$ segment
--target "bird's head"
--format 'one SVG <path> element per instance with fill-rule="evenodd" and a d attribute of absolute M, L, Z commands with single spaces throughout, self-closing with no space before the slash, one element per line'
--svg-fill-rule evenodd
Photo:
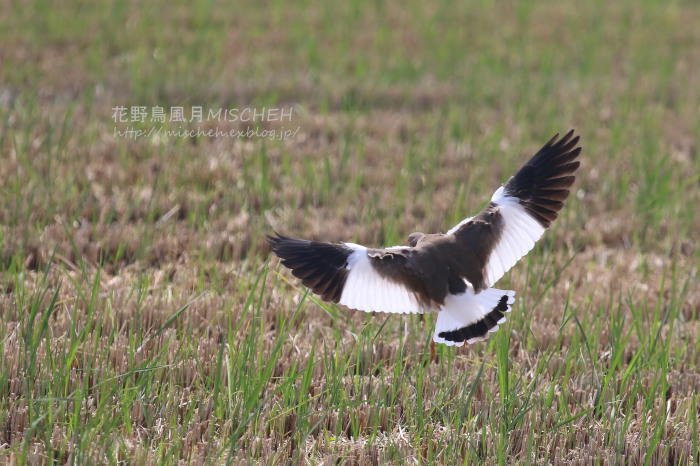
<path fill-rule="evenodd" d="M 416 247 L 419 242 L 425 237 L 425 234 L 420 232 L 414 232 L 409 235 L 408 238 L 409 245 L 412 247 Z"/>

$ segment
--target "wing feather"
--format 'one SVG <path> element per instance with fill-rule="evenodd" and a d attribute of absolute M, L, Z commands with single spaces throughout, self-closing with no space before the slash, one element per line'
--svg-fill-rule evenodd
<path fill-rule="evenodd" d="M 324 300 L 342 304 L 350 308 L 369 312 L 414 313 L 422 313 L 431 310 L 430 304 L 419 297 L 419 293 L 407 286 L 405 282 L 416 278 L 411 276 L 414 272 L 403 253 L 406 247 L 396 247 L 384 249 L 369 249 L 363 246 L 351 243 L 342 243 L 336 244 L 290 238 L 277 234 L 267 237 L 274 253 L 282 259 L 282 264 L 291 269 L 294 276 L 302 280 L 302 284 L 309 288 Z"/>
<path fill-rule="evenodd" d="M 569 195 L 569 189 L 576 179 L 573 174 L 580 165 L 576 159 L 582 150 L 578 147 L 579 137 L 573 137 L 573 130 L 560 139 L 557 135 L 546 144 L 512 177 L 493 194 L 490 204 L 480 213 L 474 217 L 466 219 L 447 232 L 463 239 L 464 247 L 472 248 L 475 252 L 474 256 L 481 260 L 483 279 L 482 283 L 474 283 L 477 293 L 493 285 L 526 254 L 534 248 L 535 244 L 558 215 Z M 476 225 L 476 221 L 487 224 L 489 228 Z"/>
<path fill-rule="evenodd" d="M 371 262 L 383 259 L 377 257 L 376 250 L 370 250 L 363 246 L 345 242 L 345 246 L 352 248 L 353 252 L 348 258 L 348 276 L 339 303 L 351 308 L 368 312 L 413 313 L 422 313 L 430 310 L 430 306 L 420 300 L 415 292 L 399 282 L 381 274 Z M 390 248 L 382 251 L 399 251 L 398 249 Z M 370 251 L 373 253 L 373 257 L 368 256 Z"/>

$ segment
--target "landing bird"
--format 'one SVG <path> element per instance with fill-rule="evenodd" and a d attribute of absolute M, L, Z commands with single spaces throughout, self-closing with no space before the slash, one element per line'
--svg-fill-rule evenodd
<path fill-rule="evenodd" d="M 557 134 L 534 155 L 522 168 L 494 193 L 489 204 L 474 217 L 466 218 L 446 233 L 430 234 L 415 232 L 408 236 L 409 246 L 395 246 L 383 249 L 368 248 L 354 243 L 329 243 L 290 238 L 276 233 L 266 238 L 272 250 L 302 283 L 323 300 L 341 304 L 353 309 L 369 312 L 414 313 L 438 312 L 434 336 L 434 342 L 458 346 L 484 340 L 502 324 L 514 301 L 515 291 L 491 288 L 519 259 L 529 252 L 557 216 L 569 194 L 580 162 L 575 160 L 581 152 L 578 135 L 574 138 L 572 130 L 562 138 Z"/>

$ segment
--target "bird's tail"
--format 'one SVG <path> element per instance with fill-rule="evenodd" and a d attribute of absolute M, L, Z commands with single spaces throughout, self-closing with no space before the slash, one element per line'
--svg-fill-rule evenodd
<path fill-rule="evenodd" d="M 511 311 L 511 306 L 515 300 L 515 292 L 510 290 L 501 290 L 493 288 L 487 289 L 475 295 L 470 286 L 465 293 L 458 295 L 448 295 L 438 315 L 435 328 L 434 341 L 448 345 L 462 346 L 464 342 L 471 343 L 484 340 L 488 338 L 489 333 L 497 331 L 500 325 L 506 321 L 505 314 Z"/>

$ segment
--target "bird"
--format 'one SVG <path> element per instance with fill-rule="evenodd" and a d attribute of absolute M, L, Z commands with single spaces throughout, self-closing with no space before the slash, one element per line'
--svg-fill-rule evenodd
<path fill-rule="evenodd" d="M 374 248 L 348 242 L 333 243 L 291 238 L 274 231 L 266 238 L 271 250 L 302 284 L 323 300 L 365 312 L 408 313 L 437 313 L 433 341 L 449 346 L 461 346 L 485 340 L 503 324 L 515 301 L 515 291 L 492 288 L 495 283 L 524 256 L 534 248 L 535 244 L 556 219 L 570 193 L 580 161 L 579 137 L 571 130 L 561 138 L 556 134 L 510 178 L 494 192 L 488 204 L 475 216 L 466 218 L 445 233 L 427 234 L 415 231 L 408 236 L 408 245 Z"/>

